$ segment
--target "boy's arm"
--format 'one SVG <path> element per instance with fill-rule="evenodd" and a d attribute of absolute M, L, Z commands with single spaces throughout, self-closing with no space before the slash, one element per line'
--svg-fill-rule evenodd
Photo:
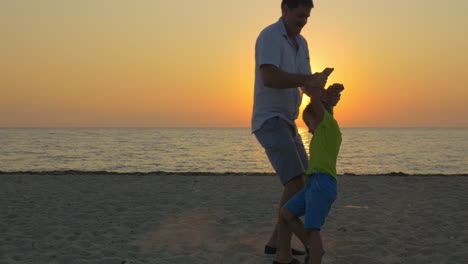
<path fill-rule="evenodd" d="M 322 89 L 318 88 L 313 88 L 315 89 L 311 89 L 311 94 L 310 92 L 311 100 L 311 104 L 314 114 L 314 119 L 315 119 L 317 123 L 319 123 L 323 120 L 325 108 L 320 98 L 321 98 Z"/>
<path fill-rule="evenodd" d="M 337 83 L 332 84 L 334 85 L 330 85 L 321 97 L 322 103 L 327 111 L 332 115 L 333 115 L 333 109 L 336 104 L 340 101 L 341 93 L 344 89 L 344 85 Z"/>
<path fill-rule="evenodd" d="M 336 106 L 336 104 L 340 101 L 341 93 L 344 89 L 344 88 L 343 84 L 338 83 L 334 83 L 327 88 L 322 96 L 322 101 L 331 106 Z"/>
<path fill-rule="evenodd" d="M 333 117 L 334 113 L 334 106 L 331 105 L 324 101 L 322 101 L 322 103 L 326 111 L 328 111 Z"/>

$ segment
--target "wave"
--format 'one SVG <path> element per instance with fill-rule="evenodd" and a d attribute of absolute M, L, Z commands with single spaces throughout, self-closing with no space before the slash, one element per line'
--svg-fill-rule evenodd
<path fill-rule="evenodd" d="M 0 171 L 0 175 L 71 175 L 123 175 L 146 176 L 275 176 L 275 173 L 244 172 L 189 172 L 191 171 L 183 172 L 157 171 L 147 172 L 124 172 L 102 171 L 92 171 L 70 170 L 56 170 L 52 171 Z M 444 174 L 440 173 L 432 174 L 409 174 L 402 172 L 388 172 L 390 173 L 368 174 L 361 174 L 349 173 L 339 174 L 338 176 L 344 177 L 367 176 L 384 176 L 407 177 L 411 176 L 428 177 L 441 176 L 445 177 L 450 176 L 468 176 L 468 173 L 454 174 Z"/>

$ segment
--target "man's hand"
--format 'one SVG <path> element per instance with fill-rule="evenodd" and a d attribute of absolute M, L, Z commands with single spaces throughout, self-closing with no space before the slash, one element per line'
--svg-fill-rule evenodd
<path fill-rule="evenodd" d="M 333 83 L 335 84 L 330 85 L 322 94 L 321 100 L 330 106 L 336 106 L 336 105 L 339 101 L 341 96 L 341 92 L 344 90 L 344 86 L 343 85 L 338 83 Z"/>
<path fill-rule="evenodd" d="M 310 97 L 312 97 L 312 89 L 324 89 L 325 86 L 329 76 L 333 71 L 335 69 L 331 68 L 326 68 L 324 71 L 317 73 L 312 74 L 306 84 L 303 88 L 304 93 Z"/>

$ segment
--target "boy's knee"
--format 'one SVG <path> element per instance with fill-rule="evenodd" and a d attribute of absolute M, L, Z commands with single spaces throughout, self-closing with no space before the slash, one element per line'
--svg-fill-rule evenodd
<path fill-rule="evenodd" d="M 288 209 L 284 207 L 282 207 L 280 211 L 281 220 L 287 223 L 289 223 L 293 221 L 298 217 Z"/>
<path fill-rule="evenodd" d="M 310 250 L 310 254 L 322 257 L 325 253 L 325 251 L 323 247 L 323 244 L 321 240 L 320 233 L 320 229 L 308 229 L 307 232 L 309 238 L 309 242 L 311 243 L 309 250 Z"/>

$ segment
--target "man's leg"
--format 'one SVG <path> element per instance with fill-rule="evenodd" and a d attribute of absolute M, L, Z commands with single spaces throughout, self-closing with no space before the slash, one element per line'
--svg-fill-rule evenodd
<path fill-rule="evenodd" d="M 281 209 L 285 203 L 291 199 L 297 193 L 304 188 L 305 182 L 305 175 L 299 175 L 286 184 L 284 186 L 281 198 L 279 202 L 277 217 L 276 223 L 272 234 L 267 244 L 269 246 L 277 248 L 278 234 L 278 229 L 281 217 L 280 216 Z M 290 242 L 292 235 L 292 233 L 288 231 L 288 241 Z M 286 250 L 290 250 L 290 244 L 289 242 L 289 248 Z"/>
<path fill-rule="evenodd" d="M 293 213 L 288 209 L 283 207 L 280 212 L 280 218 L 278 226 L 278 243 L 277 241 L 278 248 L 276 256 L 276 261 L 283 263 L 287 263 L 291 261 L 293 257 L 290 250 L 290 243 L 291 231 L 295 234 L 303 244 L 306 249 L 308 248 L 308 240 L 309 238 L 307 232 L 304 228 L 302 221 Z"/>
<path fill-rule="evenodd" d="M 293 257 L 290 250 L 290 234 L 291 230 L 301 241 L 308 252 L 307 262 L 304 264 L 320 264 L 325 253 L 319 229 L 305 229 L 302 221 L 296 215 L 286 208 L 282 208 L 280 215 L 278 234 L 278 248 L 276 256 L 276 261 L 284 263 L 287 263 L 291 261 Z"/>
<path fill-rule="evenodd" d="M 283 250 L 286 248 L 290 247 L 290 240 L 288 237 L 288 231 L 292 230 L 295 235 L 300 239 L 307 251 L 308 255 L 305 264 L 322 264 L 322 258 L 325 253 L 319 229 L 304 229 L 302 221 L 294 215 L 289 211 L 290 216 L 285 216 L 283 213 L 283 218 L 280 220 L 278 236 L 278 248 L 276 256 L 276 261 L 283 263 L 287 263 L 291 261 L 293 257 L 290 250 Z"/>
<path fill-rule="evenodd" d="M 264 149 L 275 171 L 278 175 L 283 186 L 283 190 L 281 196 L 278 206 L 278 212 L 275 226 L 266 246 L 276 248 L 277 238 L 277 228 L 279 209 L 293 196 L 304 187 L 304 177 L 307 160 L 307 154 L 302 143 L 302 139 L 298 133 L 296 127 L 291 125 L 279 117 L 273 117 L 265 122 L 259 130 L 254 133 L 257 139 Z"/>

